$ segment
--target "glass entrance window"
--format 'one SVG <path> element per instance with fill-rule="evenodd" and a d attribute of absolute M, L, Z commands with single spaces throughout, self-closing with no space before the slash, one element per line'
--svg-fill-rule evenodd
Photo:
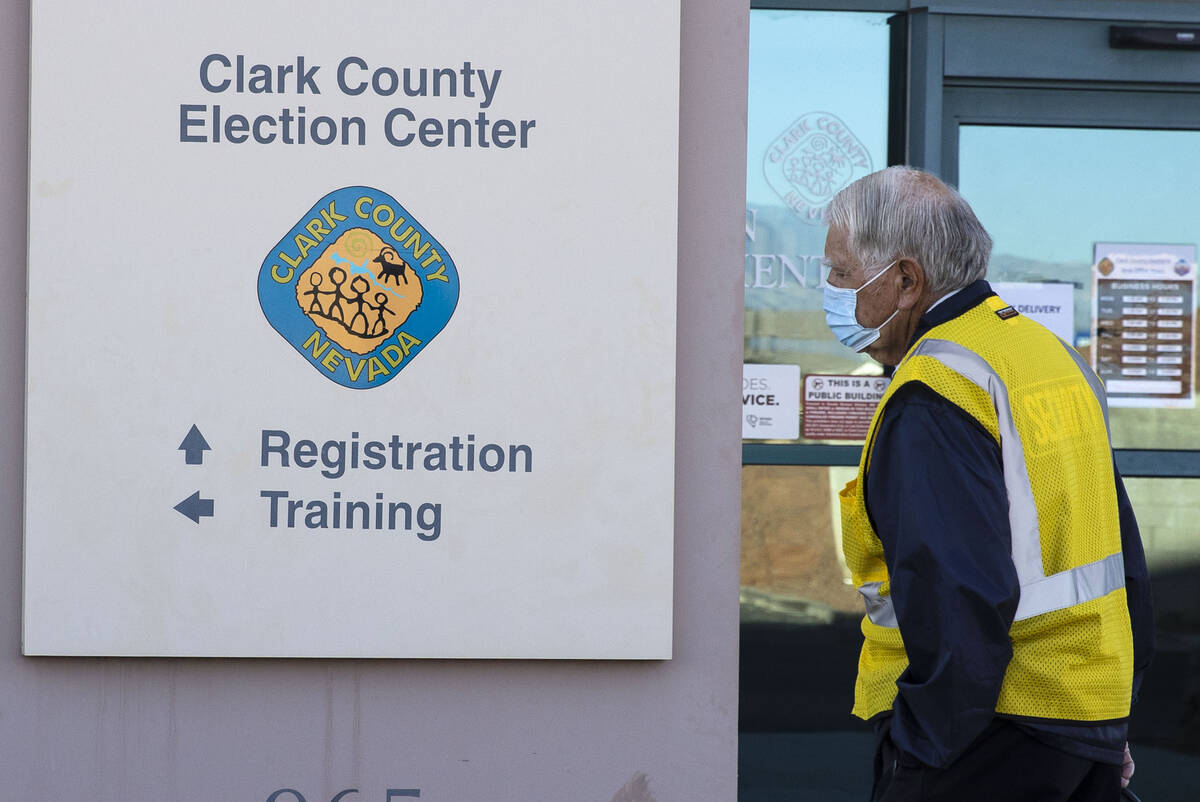
<path fill-rule="evenodd" d="M 1196 263 L 1200 232 L 1196 193 L 1187 169 L 1200 162 L 1200 131 L 983 125 L 962 125 L 959 130 L 959 188 L 995 241 L 988 277 L 1007 300 L 1061 334 L 1092 362 L 1108 388 L 1114 448 L 1135 449 L 1200 449 L 1200 412 L 1196 397 L 1195 329 L 1197 320 Z"/>
<path fill-rule="evenodd" d="M 800 386 L 807 375 L 820 374 L 868 376 L 880 374 L 879 364 L 840 345 L 826 326 L 822 304 L 825 207 L 836 193 L 856 179 L 887 165 L 889 14 L 877 13 L 756 9 L 751 11 L 745 240 L 745 323 L 744 362 L 761 368 L 748 368 L 745 392 L 772 397 L 774 405 L 746 409 L 752 423 L 742 426 L 745 439 L 781 443 L 808 443 L 849 439 L 834 428 L 820 429 L 799 426 L 804 396 Z"/>
<path fill-rule="evenodd" d="M 744 437 L 752 445 L 781 450 L 818 448 L 834 442 L 862 442 L 845 425 L 815 429 L 811 406 L 804 407 L 803 382 L 852 380 L 874 385 L 881 371 L 879 364 L 842 346 L 829 331 L 822 308 L 825 206 L 839 190 L 863 175 L 886 166 L 890 28 L 885 13 L 753 9 L 750 16 L 750 44 L 745 245 Z M 741 723 L 744 730 L 825 730 L 852 728 L 850 685 L 861 641 L 859 626 L 863 606 L 840 557 L 837 492 L 854 473 L 854 468 L 821 465 L 747 464 L 743 470 L 741 594 Z"/>
<path fill-rule="evenodd" d="M 801 423 L 804 379 L 830 381 L 832 375 L 878 376 L 881 366 L 841 345 L 828 330 L 822 308 L 825 207 L 835 194 L 852 181 L 886 165 L 889 44 L 888 13 L 756 9 L 751 11 L 745 245 L 745 416 L 743 437 L 780 445 L 851 440 L 833 426 L 806 440 Z M 847 581 L 837 547 L 836 492 L 846 481 L 841 468 L 747 465 L 743 475 L 742 577 L 743 613 L 746 620 L 828 624 L 835 612 L 855 610 L 861 605 Z"/>

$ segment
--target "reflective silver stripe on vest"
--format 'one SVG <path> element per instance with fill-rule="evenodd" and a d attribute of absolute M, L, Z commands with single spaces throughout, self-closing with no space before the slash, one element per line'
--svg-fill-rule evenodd
<path fill-rule="evenodd" d="M 869 582 L 859 586 L 858 591 L 863 597 L 869 619 L 878 626 L 896 628 L 898 624 L 890 596 L 885 597 L 880 595 L 881 582 Z"/>
<path fill-rule="evenodd" d="M 1072 357 L 1081 373 L 1087 381 L 1098 401 L 1103 417 L 1107 433 L 1111 443 L 1111 432 L 1109 422 L 1109 414 L 1105 389 L 1100 379 L 1078 352 L 1073 349 L 1060 339 L 1061 343 L 1068 354 Z"/>
<path fill-rule="evenodd" d="M 1008 498 L 1012 557 L 1020 585 L 1020 597 L 1015 620 L 1022 620 L 1098 598 L 1124 586 L 1123 554 L 1119 551 L 1098 561 L 1048 576 L 1044 575 L 1037 512 L 1022 445 L 1013 418 L 1006 387 L 999 376 L 983 358 L 961 345 L 947 340 L 927 339 L 920 342 L 908 358 L 920 355 L 934 359 L 983 389 L 992 399 L 997 415 L 1003 471 Z M 890 596 L 879 597 L 877 583 L 868 583 L 859 589 L 866 600 L 868 618 L 878 626 L 897 627 L 897 620 Z M 1102 384 L 1092 371 L 1072 349 L 1067 348 L 1096 395 L 1108 427 L 1107 405 Z"/>

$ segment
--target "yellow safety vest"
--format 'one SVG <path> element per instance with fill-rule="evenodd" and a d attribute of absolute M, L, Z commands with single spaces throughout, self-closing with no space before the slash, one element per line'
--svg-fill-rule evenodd
<path fill-rule="evenodd" d="M 853 579 L 867 605 L 853 713 L 864 720 L 892 708 L 897 679 L 909 664 L 891 601 L 882 545 L 867 518 L 863 492 L 876 430 L 890 397 L 910 381 L 920 381 L 978 421 L 999 445 L 1009 505 L 1012 558 L 1020 584 L 1020 602 L 1010 632 L 1013 651 L 996 706 L 997 714 L 1078 721 L 1116 720 L 1129 715 L 1133 657 L 1104 387 L 1079 355 L 1051 333 L 992 296 L 961 315 L 930 330 L 914 344 L 899 366 L 874 415 L 856 477 L 841 492 L 844 554 Z M 912 499 L 909 503 L 936 503 L 937 499 Z"/>

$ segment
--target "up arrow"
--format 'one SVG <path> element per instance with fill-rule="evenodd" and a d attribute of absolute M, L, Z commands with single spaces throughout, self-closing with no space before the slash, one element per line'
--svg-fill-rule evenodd
<path fill-rule="evenodd" d="M 198 524 L 201 517 L 212 517 L 214 513 L 214 499 L 202 499 L 198 490 L 186 499 L 175 505 L 174 509 Z"/>
<path fill-rule="evenodd" d="M 178 449 L 185 451 L 185 463 L 191 465 L 202 464 L 203 456 L 203 451 L 212 449 L 198 429 L 196 425 L 193 424 Z"/>

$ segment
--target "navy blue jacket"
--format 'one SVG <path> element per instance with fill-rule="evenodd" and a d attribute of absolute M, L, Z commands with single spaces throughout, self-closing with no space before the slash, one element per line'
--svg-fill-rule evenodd
<path fill-rule="evenodd" d="M 911 382 L 890 398 L 879 425 L 864 487 L 868 517 L 882 543 L 891 584 L 891 594 L 910 664 L 897 681 L 898 691 L 892 713 L 890 737 L 902 752 L 930 766 L 944 767 L 960 755 L 996 716 L 995 706 L 1012 650 L 1008 634 L 1021 592 L 1012 559 L 1007 500 L 999 446 L 975 419 L 922 383 Z M 1153 651 L 1153 624 L 1149 581 L 1138 527 L 1122 481 L 1114 463 L 1129 607 L 1134 637 L 1134 696 Z M 1017 723 L 1033 737 L 1072 754 L 1107 763 L 1121 763 L 1127 730 L 1126 720 L 1098 724 L 1021 718 Z M 933 327 L 956 317 L 995 293 L 982 279 L 951 296 L 921 318 L 913 341 Z"/>

